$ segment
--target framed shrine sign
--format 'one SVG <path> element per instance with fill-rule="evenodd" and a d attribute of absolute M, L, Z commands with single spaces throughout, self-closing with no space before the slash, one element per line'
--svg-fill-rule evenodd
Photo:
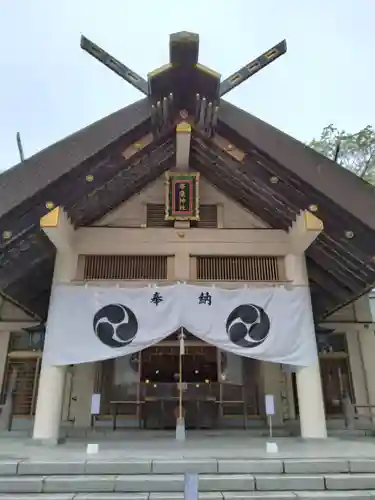
<path fill-rule="evenodd" d="M 199 173 L 189 172 L 185 173 L 179 172 L 166 172 L 166 183 L 165 220 L 199 220 Z"/>

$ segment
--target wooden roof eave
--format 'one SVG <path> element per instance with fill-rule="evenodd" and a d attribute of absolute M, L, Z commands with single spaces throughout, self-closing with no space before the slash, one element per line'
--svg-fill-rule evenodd
<path fill-rule="evenodd" d="M 233 132 L 237 135 L 237 139 L 242 138 L 243 142 L 250 143 L 269 157 L 284 166 L 292 173 L 312 186 L 339 206 L 344 212 L 349 212 L 371 230 L 375 232 L 375 188 L 364 180 L 295 139 L 258 118 L 223 100 L 219 110 L 219 130 L 230 139 Z M 245 145 L 240 143 L 239 148 Z"/>
<path fill-rule="evenodd" d="M 86 191 L 79 193 L 79 198 L 83 205 L 71 205 L 61 198 L 62 204 L 73 217 L 73 222 L 77 225 L 81 222 L 90 223 L 90 220 L 96 220 L 116 205 L 135 194 L 165 170 L 172 166 L 174 155 L 174 138 L 170 132 L 166 131 L 164 135 L 159 136 L 148 146 L 134 155 L 131 159 L 125 160 L 121 155 L 122 147 L 117 151 L 116 155 L 118 166 L 110 168 L 100 168 L 94 182 L 86 183 L 84 174 L 78 166 L 75 170 L 74 176 L 78 185 L 82 185 Z M 0 272 L 0 286 L 13 297 L 23 301 L 28 308 L 30 301 L 37 303 L 36 299 L 26 297 L 24 292 L 26 288 L 31 295 L 33 291 L 27 285 L 30 281 L 29 276 L 38 276 L 38 286 L 42 280 L 46 262 L 53 261 L 54 252 L 50 251 L 50 245 L 45 245 L 45 238 L 39 228 L 39 214 L 34 207 L 34 211 L 25 213 L 27 220 L 23 220 L 22 216 L 13 223 L 21 224 L 11 239 L 3 241 L 3 250 L 0 255 L 2 263 L 2 272 Z M 100 209 L 101 213 L 93 210 L 92 202 L 94 193 L 98 193 L 98 182 L 102 183 L 108 191 L 106 200 L 102 196 L 100 207 L 94 206 L 95 210 Z M 72 178 L 70 174 L 59 179 L 59 186 L 58 193 L 60 197 L 64 196 L 64 190 L 72 191 Z M 131 182 L 125 181 L 121 184 L 116 181 L 116 173 L 130 175 Z M 40 201 L 47 199 L 55 199 L 50 192 L 46 193 L 42 191 Z M 46 211 L 45 201 L 39 207 L 43 215 Z M 50 283 L 45 281 L 42 289 L 47 289 Z M 103 172 L 112 175 L 108 178 L 102 178 Z M 83 183 L 78 182 L 77 175 L 83 177 Z M 117 182 L 109 183 L 109 179 Z"/>
<path fill-rule="evenodd" d="M 28 309 L 38 315 L 42 319 L 46 317 L 50 290 L 52 281 L 54 262 L 54 257 L 48 256 L 26 269 L 23 274 L 19 274 L 5 287 L 4 292 L 9 296 Z M 38 300 L 42 297 L 42 301 Z"/>
<path fill-rule="evenodd" d="M 0 175 L 0 220 L 9 213 L 65 175 L 69 174 L 72 170 L 119 138 L 150 118 L 150 104 L 147 98 L 138 101 L 110 115 L 67 137 L 7 170 Z"/>
<path fill-rule="evenodd" d="M 272 188 L 270 181 L 270 173 L 259 171 L 265 167 L 252 163 L 249 167 L 245 162 L 237 162 L 214 144 L 207 139 L 203 139 L 198 133 L 192 140 L 192 156 L 196 168 L 204 174 L 210 182 L 236 200 L 244 207 L 260 217 L 273 227 L 287 229 L 293 219 L 300 210 L 307 208 L 307 200 L 300 201 L 296 200 L 290 211 L 291 193 L 285 193 L 283 205 L 276 206 L 269 203 L 279 197 L 279 183 Z M 316 260 L 315 264 L 323 271 L 325 281 L 331 297 L 327 307 L 336 307 L 337 301 L 341 304 L 361 294 L 363 289 L 367 288 L 373 272 L 364 261 L 370 257 L 354 246 L 360 241 L 357 237 L 353 242 L 344 238 L 341 242 L 337 239 L 332 247 L 332 237 L 324 233 L 307 253 Z M 368 245 L 362 251 L 368 251 Z M 322 286 L 322 278 L 318 282 Z M 332 294 L 332 290 L 340 291 Z"/>
<path fill-rule="evenodd" d="M 96 154 L 92 155 L 80 164 L 73 167 L 66 173 L 22 202 L 0 218 L 0 250 L 4 251 L 8 247 L 21 235 L 35 226 L 39 226 L 39 221 L 49 210 L 45 202 L 51 202 L 55 205 L 70 206 L 83 198 L 99 184 L 104 184 L 110 180 L 115 173 L 123 168 L 121 153 L 127 145 L 127 141 L 138 140 L 150 127 L 150 119 L 146 118 L 143 122 L 131 129 L 127 134 L 119 136 L 110 144 Z M 1 235 L 5 232 L 11 232 L 11 239 L 1 240 Z M 93 177 L 93 182 L 87 182 L 88 175 Z M 0 174 L 0 193 L 2 178 Z M 47 165 L 44 170 L 49 170 Z M 116 154 L 116 159 L 112 158 Z"/>

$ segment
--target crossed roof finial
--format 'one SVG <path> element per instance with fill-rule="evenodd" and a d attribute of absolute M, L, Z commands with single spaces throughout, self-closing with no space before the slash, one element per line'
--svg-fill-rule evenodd
<path fill-rule="evenodd" d="M 87 52 L 121 77 L 145 95 L 152 96 L 152 88 L 151 81 L 155 73 L 160 74 L 161 70 L 170 71 L 177 68 L 181 69 L 181 67 L 192 70 L 199 70 L 198 58 L 199 46 L 199 37 L 197 34 L 188 32 L 181 32 L 170 35 L 170 63 L 161 69 L 151 72 L 148 76 L 148 81 L 99 47 L 84 36 L 81 37 L 81 48 Z M 286 39 L 279 43 L 249 63 L 244 66 L 217 85 L 217 98 L 222 97 L 236 87 L 251 77 L 286 52 L 287 48 Z M 205 71 L 209 71 L 220 78 L 219 74 L 205 67 Z"/>

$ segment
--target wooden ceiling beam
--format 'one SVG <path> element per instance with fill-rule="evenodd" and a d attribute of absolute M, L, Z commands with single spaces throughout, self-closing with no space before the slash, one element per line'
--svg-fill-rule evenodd
<path fill-rule="evenodd" d="M 335 278 L 318 265 L 311 259 L 307 259 L 308 277 L 327 293 L 337 300 L 338 298 L 340 302 L 345 302 L 350 298 L 351 290 L 347 289 L 337 282 Z"/>
<path fill-rule="evenodd" d="M 361 280 L 365 283 L 373 275 L 375 281 L 375 274 L 369 266 L 367 265 L 356 256 L 344 250 L 340 247 L 334 244 L 330 236 L 323 232 L 319 237 L 319 247 L 326 253 L 331 255 L 339 264 L 342 268 L 347 269 L 348 273 Z"/>
<path fill-rule="evenodd" d="M 69 214 L 76 225 L 82 226 L 91 224 L 100 219 L 109 212 L 128 199 L 171 167 L 174 162 L 175 151 L 172 139 L 169 139 L 147 154 L 139 158 L 137 162 L 119 171 L 109 182 L 92 192 L 88 198 L 83 198 L 80 202 L 69 208 Z"/>
<path fill-rule="evenodd" d="M 199 155 L 196 155 L 193 151 L 194 165 L 197 165 L 198 170 L 214 185 L 219 189 L 235 200 L 241 203 L 241 205 L 250 210 L 256 215 L 273 227 L 279 228 L 278 218 L 272 215 L 271 207 L 262 201 L 261 198 L 259 202 L 259 196 L 254 196 L 254 194 L 248 187 L 244 188 L 234 175 L 230 176 L 217 165 L 213 168 L 207 160 Z M 249 203 L 249 195 L 252 201 L 253 202 Z"/>
<path fill-rule="evenodd" d="M 315 282 L 311 281 L 309 283 L 310 285 L 311 299 L 313 307 L 313 311 L 314 319 L 315 323 L 320 323 L 321 319 L 325 317 L 328 311 L 336 307 L 340 307 L 340 301 L 336 298 L 329 294 L 326 289 L 325 289 Z"/>
<path fill-rule="evenodd" d="M 249 202 L 249 191 L 244 192 L 242 183 L 234 177 L 224 173 L 198 157 L 194 156 L 194 164 L 198 171 L 213 185 L 239 203 L 245 208 L 264 221 L 273 228 L 278 229 L 283 228 L 282 220 L 271 209 L 267 209 L 259 198 L 253 195 L 251 198 L 251 202 Z"/>
<path fill-rule="evenodd" d="M 348 273 L 347 269 L 343 268 L 333 257 L 320 248 L 318 244 L 313 244 L 307 251 L 307 255 L 316 262 L 319 266 L 324 268 L 328 273 L 333 275 L 337 281 L 341 283 L 350 290 L 354 293 L 358 293 L 364 286 L 364 282 L 349 274 Z"/>
<path fill-rule="evenodd" d="M 242 162 L 235 161 L 226 151 L 221 149 L 211 140 L 205 138 L 197 134 L 195 138 L 193 137 L 192 143 L 197 152 L 205 156 L 207 160 L 215 164 L 219 164 L 232 175 L 235 173 L 241 178 L 241 182 L 246 186 L 251 184 L 260 196 L 260 192 L 264 193 L 266 197 L 265 201 L 271 204 L 273 210 L 279 210 L 282 205 L 285 215 L 291 224 L 301 209 L 298 205 L 293 204 L 289 199 L 278 200 L 275 193 L 272 183 L 271 178 L 261 166 L 254 165 L 255 168 L 248 171 L 246 164 L 246 159 Z"/>
<path fill-rule="evenodd" d="M 203 146 L 196 141 L 192 141 L 192 154 L 210 169 L 212 164 L 217 172 L 220 168 L 220 176 L 230 176 L 230 178 L 236 179 L 243 192 L 247 192 L 250 200 L 255 197 L 260 200 L 267 210 L 274 213 L 276 212 L 283 221 L 283 228 L 287 228 L 296 215 L 294 212 L 288 212 L 287 206 L 275 206 L 270 194 L 263 190 L 263 187 L 255 182 L 244 178 L 244 176 L 237 164 L 232 160 L 228 165 L 225 160 L 214 152 L 202 147 Z"/>

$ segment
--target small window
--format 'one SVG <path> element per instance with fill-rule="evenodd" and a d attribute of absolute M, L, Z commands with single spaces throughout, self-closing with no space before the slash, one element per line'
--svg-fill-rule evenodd
<path fill-rule="evenodd" d="M 201 204 L 200 207 L 200 221 L 191 221 L 191 227 L 204 228 L 218 228 L 217 213 L 217 205 L 205 205 Z"/>
<path fill-rule="evenodd" d="M 147 227 L 174 227 L 174 220 L 165 220 L 165 204 L 147 204 Z"/>
<path fill-rule="evenodd" d="M 282 258 L 270 256 L 196 256 L 196 279 L 204 281 L 244 281 L 249 282 L 253 281 L 266 282 L 275 282 L 280 281 L 280 267 Z"/>
<path fill-rule="evenodd" d="M 150 255 L 90 255 L 85 257 L 84 276 L 84 280 L 163 280 L 167 279 L 167 256 L 159 255 L 154 256 Z"/>

